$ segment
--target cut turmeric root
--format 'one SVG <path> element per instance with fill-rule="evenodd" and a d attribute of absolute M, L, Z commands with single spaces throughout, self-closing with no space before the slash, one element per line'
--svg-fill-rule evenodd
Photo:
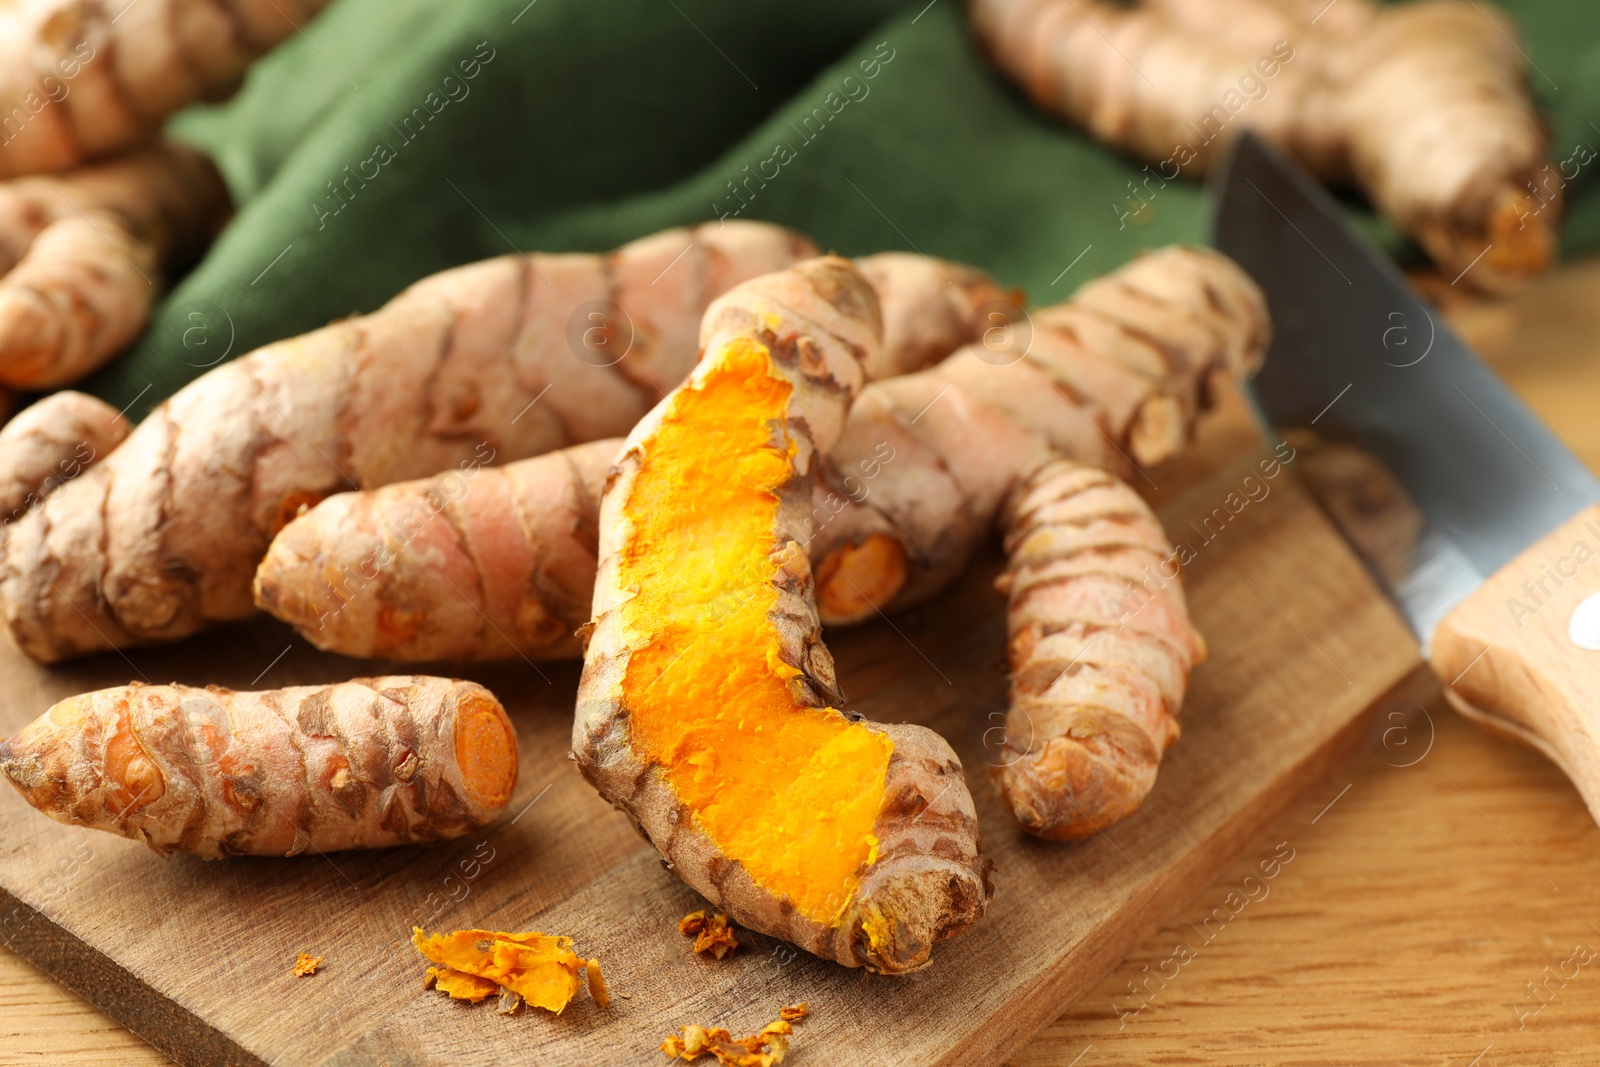
<path fill-rule="evenodd" d="M 53 177 L 31 177 L 0 183 L 0 332 L 0 384 L 25 389 L 51 388 L 77 381 L 118 353 L 143 330 L 167 276 L 197 260 L 232 212 L 228 193 L 215 167 L 201 153 L 173 141 L 161 144 Z"/>
<path fill-rule="evenodd" d="M 154 137 L 167 117 L 193 102 L 219 100 L 234 92 L 249 64 L 315 15 L 329 0 L 140 0 L 136 3 L 101 3 L 96 0 L 33 0 L 0 9 L 0 100 L 6 101 L 16 126 L 0 146 L 0 176 L 56 172 L 141 145 Z"/>
<path fill-rule="evenodd" d="M 0 771 L 36 809 L 59 821 L 115 833 L 143 842 L 161 855 L 184 852 L 211 858 L 381 847 L 455 838 L 494 821 L 509 800 L 517 778 L 518 758 L 514 729 L 497 699 L 475 683 L 417 676 L 398 676 L 260 692 L 133 684 L 68 698 L 0 745 Z"/>
<path fill-rule="evenodd" d="M 709 308 L 702 328 L 705 356 L 692 375 L 633 430 L 604 491 L 600 521 L 600 572 L 572 742 L 579 769 L 601 794 L 630 815 L 679 876 L 743 926 L 783 938 L 830 960 L 900 974 L 929 964 L 933 943 L 958 934 L 982 916 L 990 894 L 974 810 L 957 757 L 943 739 L 925 727 L 864 722 L 840 713 L 831 657 L 820 640 L 809 566 L 802 544 L 813 473 L 840 430 L 881 330 L 877 300 L 867 280 L 845 260 L 814 260 L 739 287 Z"/>
<path fill-rule="evenodd" d="M 605 255 L 507 256 L 443 272 L 416 284 L 377 312 L 272 345 L 207 373 L 164 403 L 104 462 L 17 523 L 0 559 L 0 606 L 15 642 L 44 663 L 107 648 L 172 640 L 252 613 L 251 577 L 274 535 L 304 508 L 339 490 L 379 486 L 448 470 L 456 482 L 479 468 L 625 432 L 695 365 L 699 317 L 712 297 L 743 280 L 780 268 L 813 251 L 805 238 L 772 224 L 732 223 L 664 232 Z M 885 375 L 921 366 L 931 347 L 960 345 L 971 336 L 971 310 L 1004 296 L 979 272 L 888 257 L 875 268 L 889 289 L 901 348 L 875 353 L 872 366 Z M 456 654 L 432 649 L 428 630 L 405 658 L 424 659 Z M 388 621 L 403 646 L 411 623 L 402 612 Z M 547 624 L 535 616 L 526 625 L 539 634 Z"/>
<path fill-rule="evenodd" d="M 1150 164 L 1136 186 L 1140 200 L 1155 195 L 1169 180 L 1202 174 L 1239 130 L 1251 128 L 1286 150 L 1325 182 L 1360 186 L 1378 210 L 1425 249 L 1445 276 L 1490 293 L 1516 288 L 1553 262 L 1565 180 L 1548 161 L 1548 132 L 1530 98 L 1514 25 L 1487 0 L 1425 0 L 1391 5 L 1362 0 L 1148 0 L 1128 6 L 1103 0 L 972 0 L 971 17 L 976 35 L 998 67 L 1021 86 L 1036 104 Z"/>

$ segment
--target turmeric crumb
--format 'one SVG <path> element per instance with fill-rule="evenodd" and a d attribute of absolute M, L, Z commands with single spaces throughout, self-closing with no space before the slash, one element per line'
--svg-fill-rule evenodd
<path fill-rule="evenodd" d="M 602 975 L 598 959 L 589 959 L 586 964 L 586 970 L 589 989 L 592 998 L 600 1008 L 605 1009 L 609 1007 L 609 994 Z"/>
<path fill-rule="evenodd" d="M 499 1012 L 512 1015 L 524 1004 L 560 1014 L 579 989 L 579 971 L 586 970 L 592 996 L 603 1009 L 609 1003 L 597 960 L 586 961 L 572 952 L 573 939 L 535 932 L 517 933 L 481 930 L 462 930 L 428 937 L 421 928 L 414 928 L 412 942 L 423 956 L 436 966 L 428 968 L 427 984 L 453 997 L 477 1003 L 499 992 Z"/>
<path fill-rule="evenodd" d="M 780 1008 L 780 1018 L 764 1027 L 757 1034 L 735 1041 L 728 1030 L 721 1028 L 708 1028 L 692 1024 L 682 1026 L 680 1035 L 669 1035 L 658 1048 L 670 1058 L 691 1061 L 708 1054 L 725 1067 L 770 1067 L 782 1063 L 788 1051 L 793 1030 L 791 1020 L 803 1019 L 807 1013 L 806 1003 L 795 1006 Z"/>
<path fill-rule="evenodd" d="M 687 914 L 678 925 L 680 933 L 689 936 L 698 935 L 693 948 L 696 953 L 710 952 L 716 959 L 721 960 L 738 948 L 739 942 L 727 915 L 721 912 L 709 913 L 703 909 Z"/>
<path fill-rule="evenodd" d="M 475 1004 L 494 994 L 497 988 L 495 983 L 487 979 L 447 967 L 429 967 L 424 988 L 435 988 L 455 999 L 466 1000 Z"/>
<path fill-rule="evenodd" d="M 781 1007 L 779 1011 L 780 1020 L 788 1022 L 800 1021 L 809 1015 L 808 1002 L 802 1002 L 797 1005 Z"/>
<path fill-rule="evenodd" d="M 318 968 L 323 963 L 324 957 L 314 956 L 303 951 L 298 957 L 293 967 L 293 975 L 298 976 L 307 976 L 315 974 Z"/>

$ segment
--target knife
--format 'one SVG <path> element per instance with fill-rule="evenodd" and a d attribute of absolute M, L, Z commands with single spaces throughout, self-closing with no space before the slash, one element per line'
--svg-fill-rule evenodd
<path fill-rule="evenodd" d="M 1526 408 L 1408 284 L 1391 261 L 1350 225 L 1322 186 L 1260 137 L 1245 133 L 1215 180 L 1212 232 L 1215 246 L 1238 262 L 1265 291 L 1276 333 L 1262 370 L 1250 385 L 1251 400 L 1269 435 L 1310 436 L 1373 459 L 1409 501 L 1410 530 L 1386 567 L 1367 562 L 1417 636 L 1452 705 L 1469 718 L 1544 751 L 1573 781 L 1600 823 L 1600 481 Z"/>

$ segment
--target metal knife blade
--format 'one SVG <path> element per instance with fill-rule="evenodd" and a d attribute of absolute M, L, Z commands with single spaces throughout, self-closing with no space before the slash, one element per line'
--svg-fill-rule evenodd
<path fill-rule="evenodd" d="M 1434 307 L 1415 295 L 1391 261 L 1348 224 L 1321 185 L 1259 137 L 1246 133 L 1217 177 L 1212 230 L 1215 246 L 1247 270 L 1267 296 L 1275 334 L 1268 356 L 1249 392 L 1270 436 L 1298 429 L 1363 449 L 1391 472 L 1421 515 L 1421 526 L 1401 567 L 1378 576 L 1427 650 L 1436 625 L 1446 613 L 1519 552 L 1588 505 L 1600 502 L 1600 481 L 1563 445 L 1452 331 Z"/>

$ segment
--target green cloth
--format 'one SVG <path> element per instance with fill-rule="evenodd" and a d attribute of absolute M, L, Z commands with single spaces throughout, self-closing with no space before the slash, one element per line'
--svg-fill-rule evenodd
<path fill-rule="evenodd" d="M 206 259 L 165 299 L 138 348 L 94 377 L 86 388 L 138 416 L 213 363 L 342 317 L 377 308 L 409 283 L 439 269 L 516 250 L 602 250 L 662 228 L 732 214 L 787 223 L 841 254 L 907 248 L 975 263 L 1045 304 L 1150 246 L 1205 239 L 1205 197 L 1195 183 L 1167 184 L 1133 217 L 1121 219 L 1139 165 L 1036 113 L 983 63 L 965 32 L 959 0 L 822 0 L 734 3 L 705 0 L 341 0 L 254 68 L 235 99 L 179 115 L 174 131 L 215 156 L 239 203 L 238 215 Z M 1590 0 L 1503 0 L 1523 30 L 1534 90 L 1551 118 L 1557 159 L 1581 142 L 1600 148 L 1600 5 Z M 1570 254 L 1600 245 L 1600 196 L 1591 195 L 1596 161 L 1574 179 L 1563 247 Z M 1362 224 L 1402 255 L 1405 243 L 1367 214 Z"/>

